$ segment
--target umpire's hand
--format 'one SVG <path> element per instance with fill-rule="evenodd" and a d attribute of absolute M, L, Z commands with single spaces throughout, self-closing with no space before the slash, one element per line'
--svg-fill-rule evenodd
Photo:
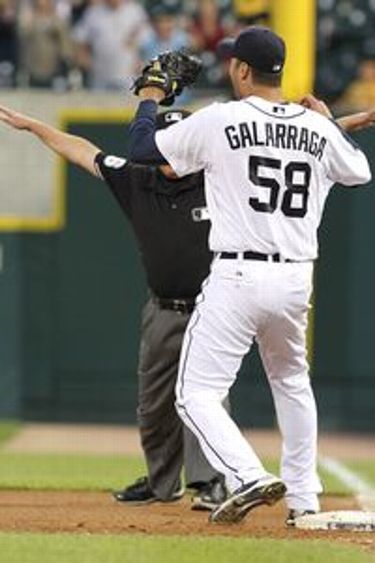
<path fill-rule="evenodd" d="M 25 115 L 12 110 L 4 106 L 0 106 L 0 120 L 12 127 L 19 130 L 29 130 L 32 119 Z"/>

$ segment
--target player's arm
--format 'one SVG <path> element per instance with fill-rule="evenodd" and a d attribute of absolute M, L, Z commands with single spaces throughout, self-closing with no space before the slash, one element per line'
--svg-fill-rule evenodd
<path fill-rule="evenodd" d="M 371 179 L 371 170 L 366 156 L 357 143 L 340 127 L 333 121 L 327 122 L 326 136 L 328 141 L 323 160 L 327 170 L 328 177 L 334 182 L 338 182 L 345 186 L 355 186 L 368 183 Z"/>
<path fill-rule="evenodd" d="M 375 109 L 363 112 L 348 115 L 335 119 L 336 122 L 344 131 L 351 132 L 367 128 L 375 125 Z M 326 104 L 321 100 L 310 94 L 305 97 L 301 102 L 302 105 L 327 117 L 333 119 L 332 113 Z"/>
<path fill-rule="evenodd" d="M 130 149 L 129 156 L 131 160 L 142 164 L 159 163 L 166 162 L 159 150 L 155 138 L 155 124 L 157 107 L 159 103 L 167 106 L 173 104 L 176 96 L 180 95 L 186 86 L 192 85 L 196 80 L 203 64 L 197 57 L 182 50 L 175 50 L 162 53 L 148 62 L 143 68 L 139 77 L 135 79 L 132 89 L 136 95 L 142 99 L 130 132 Z"/>
<path fill-rule="evenodd" d="M 130 128 L 130 135 L 128 155 L 130 161 L 142 164 L 161 164 L 166 162 L 163 156 L 160 152 L 155 141 L 156 119 L 158 103 L 163 100 L 165 95 L 163 91 L 157 88 L 144 88 L 138 93 L 141 100 L 134 120 Z"/>
<path fill-rule="evenodd" d="M 212 144 L 205 137 L 207 132 L 211 130 L 214 119 L 210 118 L 210 106 L 199 110 L 189 117 L 162 130 L 155 132 L 157 104 L 163 99 L 164 92 L 157 88 L 145 87 L 138 94 L 143 100 L 140 104 L 134 121 L 131 128 L 130 151 L 130 160 L 144 164 L 152 162 L 158 163 L 167 162 L 178 176 L 182 177 L 205 169 L 208 160 L 207 156 Z"/>
<path fill-rule="evenodd" d="M 41 140 L 41 142 L 60 156 L 72 163 L 81 167 L 95 176 L 101 176 L 95 164 L 95 157 L 101 150 L 86 139 L 63 132 L 41 121 L 32 118 L 24 114 L 16 112 L 4 106 L 0 106 L 0 120 L 17 130 L 29 131 Z"/>
<path fill-rule="evenodd" d="M 333 120 L 331 112 L 325 103 L 311 95 L 308 95 L 302 100 L 301 104 L 310 109 L 319 113 L 330 120 L 326 122 L 328 143 L 324 156 L 324 162 L 327 169 L 327 174 L 333 183 L 337 182 L 347 186 L 355 186 L 369 182 L 371 179 L 371 173 L 368 161 L 366 156 L 355 141 L 348 134 L 338 121 Z M 351 126 L 359 119 L 355 116 L 351 116 Z"/>
<path fill-rule="evenodd" d="M 375 126 L 375 110 L 373 109 L 366 112 L 362 112 L 348 115 L 340 118 L 335 121 L 345 130 L 351 132 L 361 130 L 370 127 Z"/>

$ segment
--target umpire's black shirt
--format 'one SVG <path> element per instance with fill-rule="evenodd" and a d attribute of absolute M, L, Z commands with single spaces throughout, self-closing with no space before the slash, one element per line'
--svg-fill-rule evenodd
<path fill-rule="evenodd" d="M 199 293 L 201 284 L 208 273 L 212 255 L 208 249 L 208 235 L 210 224 L 208 220 L 203 185 L 203 172 L 176 180 L 168 180 L 156 167 L 132 164 L 121 158 L 100 153 L 96 157 L 95 161 L 103 177 L 132 225 L 141 253 L 149 287 L 157 297 L 174 299 L 193 298 Z"/>

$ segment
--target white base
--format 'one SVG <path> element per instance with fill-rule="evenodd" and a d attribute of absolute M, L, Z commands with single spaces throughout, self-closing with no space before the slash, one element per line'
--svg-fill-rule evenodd
<path fill-rule="evenodd" d="M 296 519 L 295 524 L 296 528 L 310 530 L 336 530 L 341 531 L 345 530 L 349 531 L 368 532 L 375 532 L 375 512 L 359 511 L 340 511 L 322 512 L 315 514 L 301 516 Z"/>

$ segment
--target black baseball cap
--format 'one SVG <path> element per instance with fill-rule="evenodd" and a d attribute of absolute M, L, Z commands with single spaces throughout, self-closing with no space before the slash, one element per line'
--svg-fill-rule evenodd
<path fill-rule="evenodd" d="M 159 113 L 156 117 L 156 130 L 164 129 L 175 123 L 181 121 L 192 114 L 188 110 L 180 109 L 175 109 Z"/>
<path fill-rule="evenodd" d="M 218 53 L 221 58 L 229 58 L 233 57 L 245 62 L 258 71 L 276 75 L 281 73 L 284 66 L 286 54 L 286 48 L 284 40 L 279 36 L 268 28 L 261 26 L 249 26 L 240 32 L 236 39 L 226 38 L 221 41 L 218 46 Z"/>

